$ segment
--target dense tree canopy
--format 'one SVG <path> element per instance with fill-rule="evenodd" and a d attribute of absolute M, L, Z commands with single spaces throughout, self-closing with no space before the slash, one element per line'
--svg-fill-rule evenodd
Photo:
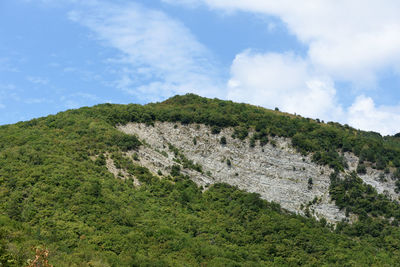
<path fill-rule="evenodd" d="M 360 156 L 365 164 L 382 169 L 400 167 L 398 137 L 382 137 L 378 134 L 359 131 L 334 123 L 323 124 L 313 120 L 248 105 L 190 95 L 173 97 L 165 102 L 145 105 L 102 105 L 63 112 L 52 116 L 0 127 L 0 266 L 23 266 L 33 255 L 32 247 L 43 246 L 50 250 L 49 261 L 56 266 L 200 266 L 277 266 L 286 265 L 331 266 L 395 266 L 400 260 L 400 231 L 397 225 L 400 214 L 399 205 L 379 194 L 372 188 L 362 183 L 355 173 L 340 181 L 337 174 L 346 168 L 346 163 L 340 152 L 351 151 Z M 281 209 L 279 205 L 261 200 L 257 194 L 244 192 L 225 184 L 217 184 L 204 191 L 181 173 L 178 165 L 161 179 L 137 164 L 135 158 L 127 158 L 124 151 L 137 149 L 142 143 L 136 138 L 119 132 L 114 126 L 134 121 L 151 124 L 158 120 L 187 123 L 202 123 L 213 126 L 216 131 L 224 127 L 235 127 L 234 138 L 244 139 L 248 137 L 250 128 L 254 128 L 254 145 L 263 145 L 274 135 L 292 138 L 294 146 L 302 153 L 313 153 L 313 159 L 320 164 L 327 164 L 337 171 L 332 174 L 331 194 L 339 207 L 359 216 L 360 220 L 353 224 L 341 223 L 335 230 L 325 222 L 298 216 Z M 117 179 L 105 168 L 105 155 L 112 157 L 118 166 L 139 179 L 143 186 L 135 188 L 132 179 Z M 201 168 L 177 152 L 177 158 L 187 167 L 202 172 Z"/>

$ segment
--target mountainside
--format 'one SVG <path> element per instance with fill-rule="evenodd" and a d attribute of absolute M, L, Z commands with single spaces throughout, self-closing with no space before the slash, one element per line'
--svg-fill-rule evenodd
<path fill-rule="evenodd" d="M 244 104 L 190 95 L 172 97 L 164 102 L 145 105 L 102 105 L 63 112 L 52 116 L 0 127 L 0 266 L 23 266 L 35 256 L 31 248 L 49 249 L 49 263 L 58 266 L 267 266 L 276 265 L 395 266 L 400 260 L 399 198 L 400 178 L 400 142 L 398 137 L 383 137 L 376 133 L 360 131 L 335 123 L 327 123 Z"/>
<path fill-rule="evenodd" d="M 345 219 L 345 214 L 337 208 L 330 198 L 329 191 L 329 175 L 331 171 L 328 167 L 314 164 L 309 156 L 303 156 L 292 148 L 289 140 L 277 137 L 271 138 L 272 144 L 268 143 L 263 146 L 256 144 L 252 147 L 248 138 L 244 140 L 231 138 L 234 131 L 231 127 L 224 129 L 219 133 L 212 134 L 211 128 L 203 125 L 185 125 L 170 123 L 162 123 L 156 122 L 153 127 L 142 124 L 132 123 L 118 127 L 122 131 L 129 134 L 134 134 L 148 145 L 138 148 L 138 163 L 145 166 L 156 175 L 159 169 L 163 173 L 170 173 L 172 165 L 178 164 L 172 147 L 176 149 L 186 158 L 200 165 L 202 172 L 184 167 L 181 163 L 182 173 L 186 174 L 200 186 L 206 187 L 215 183 L 228 183 L 246 191 L 259 193 L 262 198 L 279 203 L 285 209 L 303 214 L 307 205 L 317 217 L 324 218 L 331 222 L 336 222 Z M 308 206 L 316 197 L 317 202 Z M 250 131 L 249 135 L 255 135 Z M 313 181 L 309 185 L 309 179 Z M 221 143 L 223 137 L 225 141 Z"/>
<path fill-rule="evenodd" d="M 250 130 L 249 134 L 250 138 L 242 140 L 234 137 L 234 128 L 224 128 L 218 133 L 212 133 L 212 128 L 204 125 L 185 125 L 166 122 L 156 122 L 152 125 L 147 125 L 143 123 L 131 123 L 117 127 L 124 133 L 135 135 L 146 144 L 133 153 L 138 154 L 138 162 L 149 169 L 155 174 L 159 171 L 169 173 L 176 162 L 175 150 L 179 151 L 181 155 L 203 167 L 201 172 L 181 165 L 183 172 L 199 185 L 205 187 L 211 184 L 223 182 L 236 186 L 246 191 L 259 193 L 262 198 L 279 203 L 284 208 L 296 213 L 305 214 L 306 208 L 317 218 L 324 218 L 333 223 L 346 219 L 345 212 L 337 208 L 329 193 L 330 176 L 333 171 L 329 166 L 316 164 L 311 155 L 303 155 L 294 149 L 290 139 L 275 136 L 270 138 L 270 142 L 262 145 L 258 143 L 251 144 L 252 137 L 258 133 Z M 381 170 L 374 169 L 368 166 L 363 173 L 358 174 L 365 183 L 372 185 L 378 192 L 383 194 L 390 199 L 397 200 L 399 196 L 392 175 Z M 351 152 L 343 153 L 344 160 L 348 166 L 341 175 L 348 175 L 357 170 L 360 159 Z M 127 154 L 132 157 L 132 152 Z"/>

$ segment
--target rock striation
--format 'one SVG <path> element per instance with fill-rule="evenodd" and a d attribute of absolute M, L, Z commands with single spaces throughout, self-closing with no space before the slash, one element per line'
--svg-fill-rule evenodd
<path fill-rule="evenodd" d="M 186 125 L 164 122 L 156 122 L 152 127 L 141 123 L 131 123 L 117 127 L 124 133 L 136 135 L 145 144 L 136 152 L 129 153 L 138 153 L 140 163 L 154 173 L 169 174 L 173 165 L 177 163 L 175 159 L 175 153 L 170 149 L 171 145 L 179 150 L 188 159 L 202 166 L 202 172 L 187 168 L 182 168 L 182 173 L 187 174 L 195 183 L 205 188 L 214 183 L 228 183 L 246 191 L 258 193 L 264 199 L 278 203 L 285 209 L 302 215 L 308 213 L 317 218 L 324 218 L 329 222 L 334 223 L 346 219 L 344 211 L 339 210 L 329 196 L 330 175 L 332 171 L 329 167 L 318 165 L 312 162 L 310 156 L 304 156 L 298 153 L 291 145 L 290 139 L 275 137 L 269 139 L 273 140 L 262 147 L 258 144 L 252 147 L 248 138 L 241 140 L 232 138 L 233 128 L 223 128 L 219 134 L 213 134 L 209 126 L 196 124 Z M 397 197 L 390 182 L 383 182 L 379 172 L 369 168 L 366 175 L 361 176 L 367 183 L 376 187 L 379 193 L 385 193 L 393 197 Z M 358 161 L 357 157 L 348 153 L 346 155 L 351 170 L 356 168 Z M 222 136 L 226 138 L 226 143 L 221 141 Z"/>

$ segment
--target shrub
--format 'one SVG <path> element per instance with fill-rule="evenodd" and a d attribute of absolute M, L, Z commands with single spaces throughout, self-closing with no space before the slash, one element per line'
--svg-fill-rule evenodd
<path fill-rule="evenodd" d="M 313 186 L 313 179 L 310 177 L 308 180 L 308 189 L 311 190 Z"/>
<path fill-rule="evenodd" d="M 211 131 L 212 134 L 219 134 L 221 132 L 221 128 L 218 126 L 212 126 Z"/>
<path fill-rule="evenodd" d="M 227 144 L 227 141 L 225 136 L 222 136 L 220 140 L 220 144 L 225 145 Z"/>
<path fill-rule="evenodd" d="M 396 179 L 400 179 L 400 168 L 397 168 L 393 174 L 393 177 Z"/>
<path fill-rule="evenodd" d="M 175 177 L 180 175 L 180 171 L 181 169 L 179 165 L 173 165 L 171 169 L 171 176 Z"/>
<path fill-rule="evenodd" d="M 250 147 L 253 148 L 255 147 L 255 138 L 253 135 L 250 140 Z"/>
<path fill-rule="evenodd" d="M 227 159 L 226 162 L 229 167 L 231 167 L 231 163 L 230 159 Z"/>
<path fill-rule="evenodd" d="M 141 143 L 137 138 L 136 136 L 123 134 L 117 134 L 114 136 L 115 144 L 123 151 L 125 151 L 137 149 L 141 144 Z"/>
<path fill-rule="evenodd" d="M 357 168 L 356 170 L 358 174 L 366 174 L 367 170 L 366 171 L 366 166 L 363 164 L 358 164 Z"/>
<path fill-rule="evenodd" d="M 100 154 L 95 161 L 95 164 L 99 166 L 102 166 L 106 165 L 106 159 L 104 155 L 102 154 Z"/>

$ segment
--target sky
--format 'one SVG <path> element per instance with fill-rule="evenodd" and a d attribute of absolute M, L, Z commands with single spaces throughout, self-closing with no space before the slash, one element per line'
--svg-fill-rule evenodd
<path fill-rule="evenodd" d="M 378 132 L 385 136 L 400 132 L 400 17 L 400 2 L 396 0 L 308 0 L 300 2 L 293 0 L 103 0 L 0 0 L 0 115 L 0 124 L 8 124 L 56 113 L 64 110 L 103 103 L 145 103 L 161 101 L 176 94 L 194 93 L 203 96 L 253 104 L 326 121 L 336 121 L 359 129 Z"/>

